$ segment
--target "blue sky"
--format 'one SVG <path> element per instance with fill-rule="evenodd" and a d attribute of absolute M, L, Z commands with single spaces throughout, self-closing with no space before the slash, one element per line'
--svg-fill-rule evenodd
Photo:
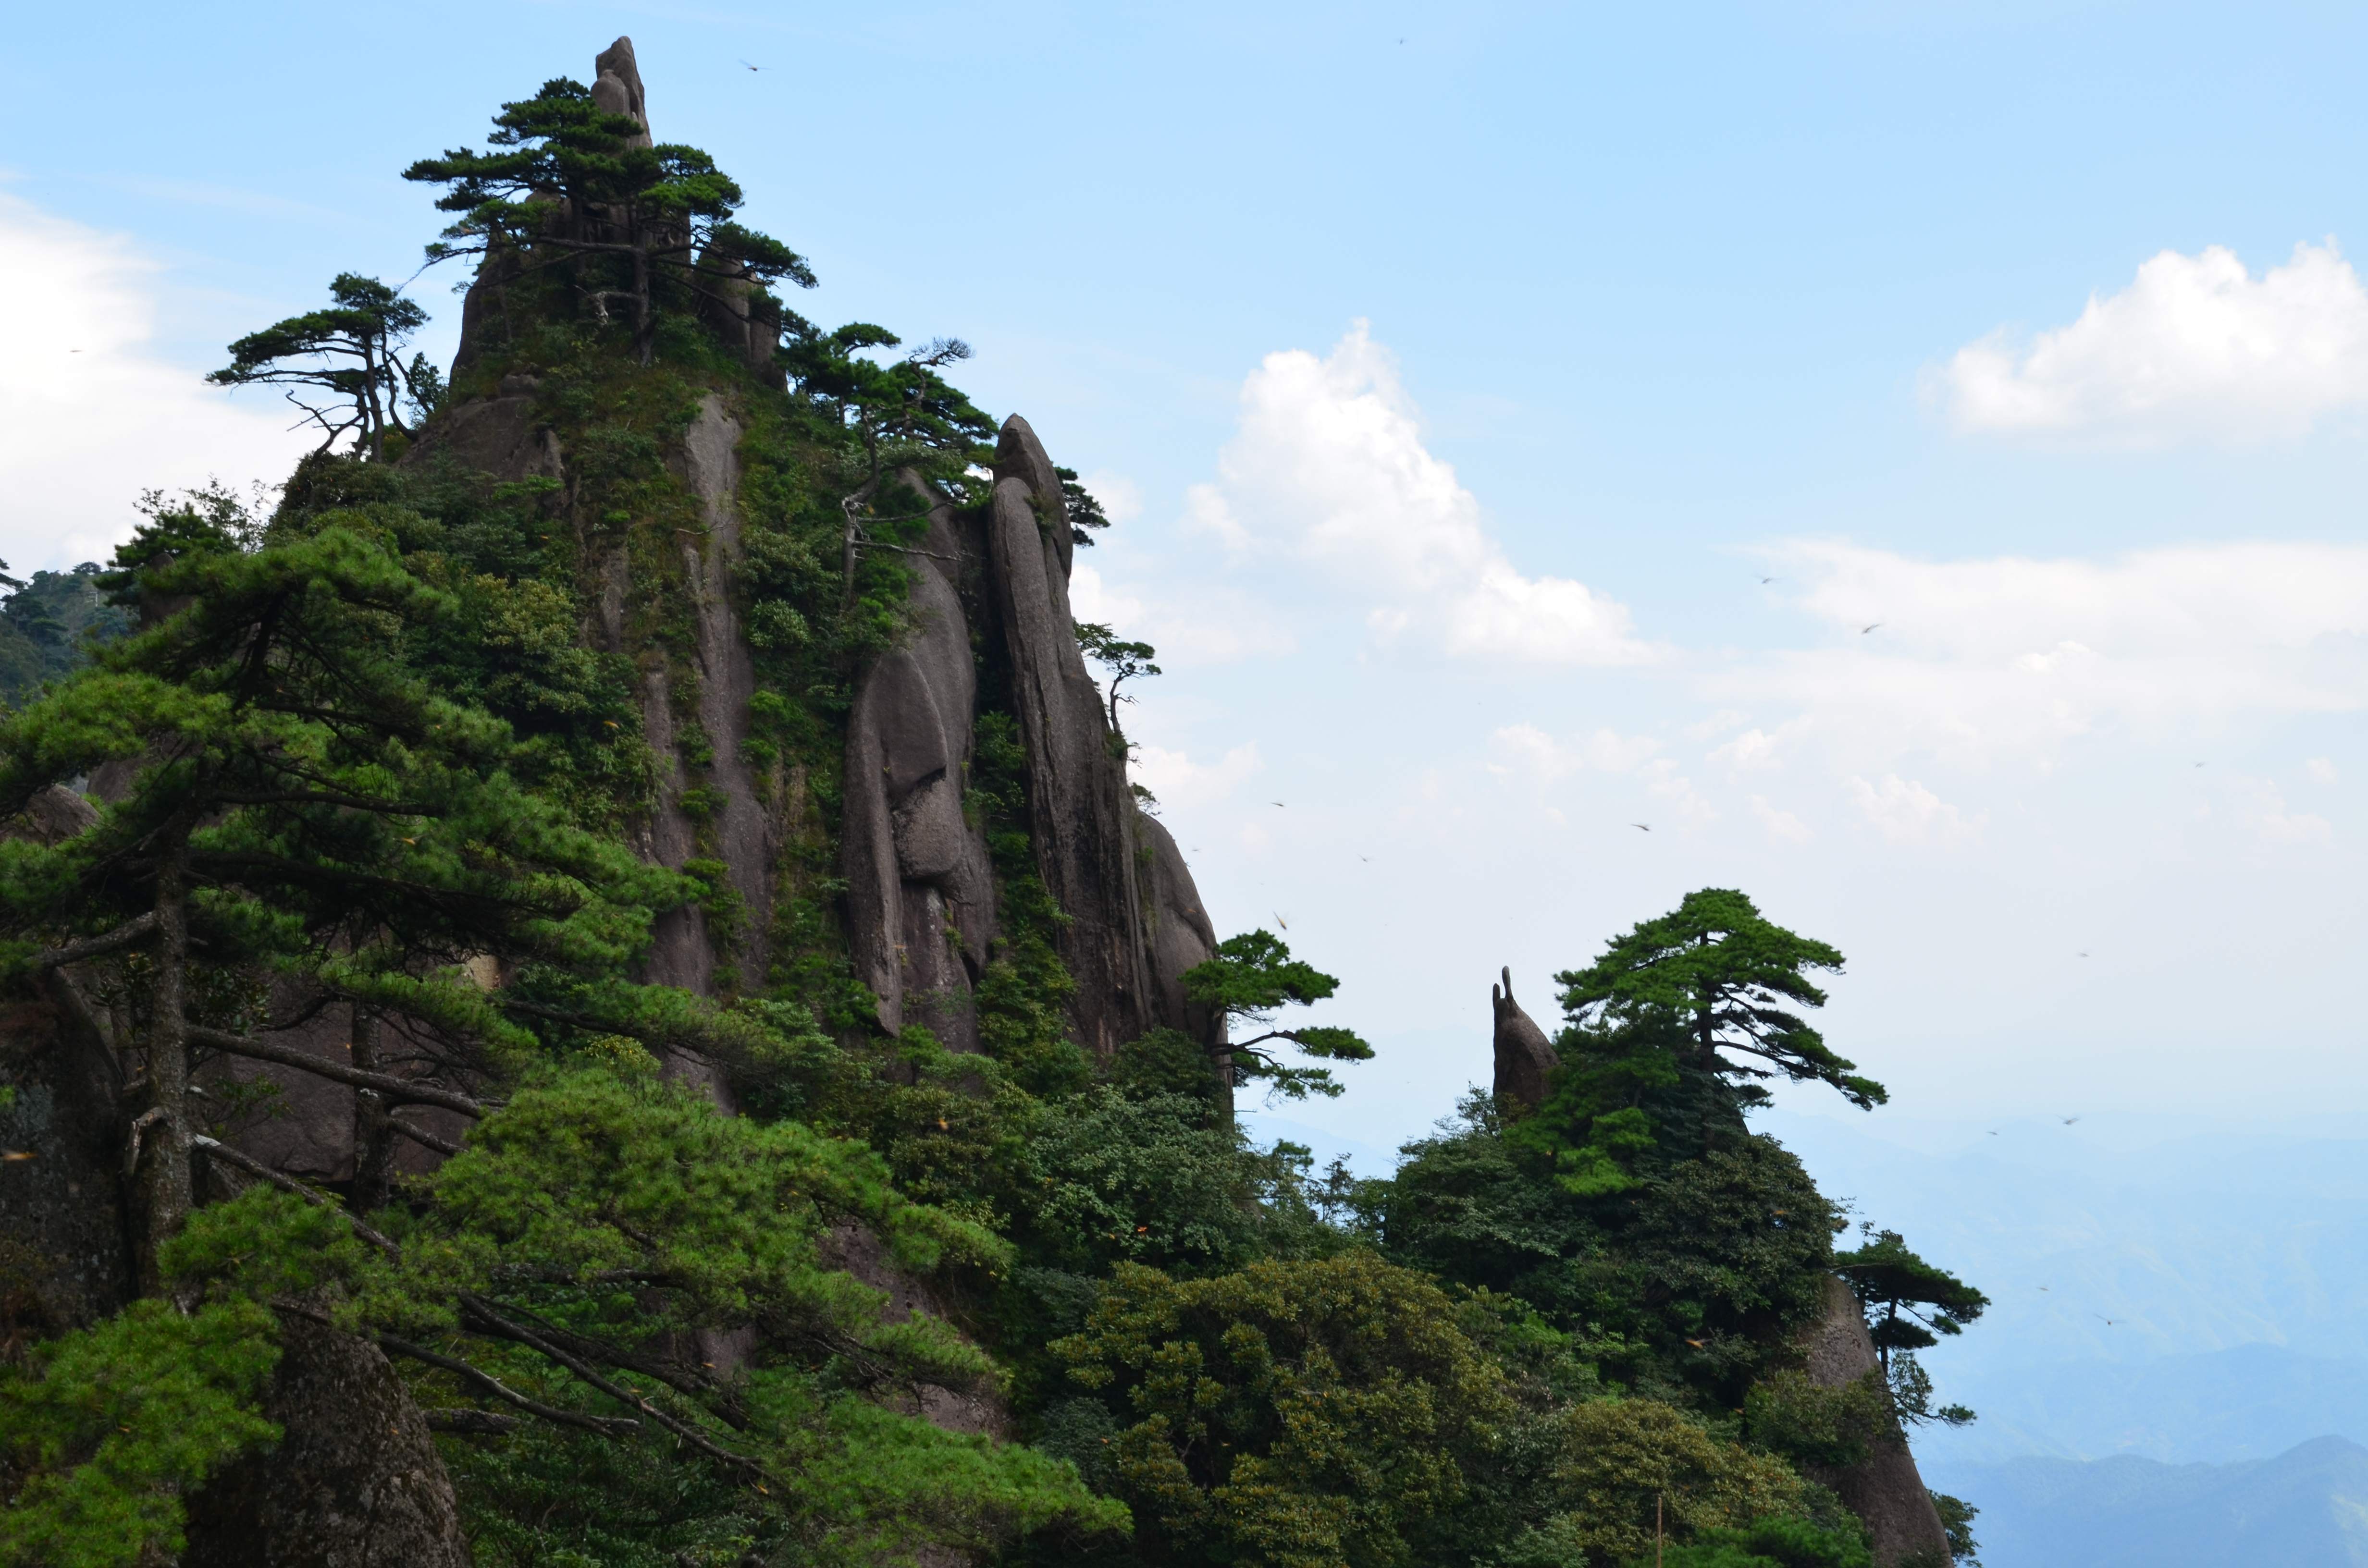
<path fill-rule="evenodd" d="M 1501 964 L 1551 1025 L 1551 975 L 1699 885 L 1742 886 L 1774 917 L 1844 949 L 1827 1036 L 1927 1122 L 2081 1113 L 2144 1127 L 2271 1126 L 2297 1102 L 2341 1116 L 2368 1086 L 2345 980 L 2356 960 L 2368 533 L 2361 522 L 2368 300 L 2344 247 L 2367 241 L 2361 13 L 2277 6 L 600 6 L 492 3 L 374 12 L 283 6 L 52 7 L 15 18 L 1 98 L 0 270 L 18 316 L 0 377 L 0 554 L 20 570 L 102 554 L 143 486 L 277 479 L 299 448 L 267 403 L 199 386 L 229 338 L 310 304 L 338 269 L 407 277 L 437 220 L 404 164 L 483 137 L 490 111 L 631 33 L 659 136 L 707 146 L 750 190 L 749 220 L 807 252 L 823 279 L 805 313 L 973 343 L 964 382 L 986 408 L 1021 414 L 1123 517 L 1078 582 L 1080 606 L 1159 644 L 1167 670 L 1125 718 L 1222 926 L 1273 925 L 1346 983 L 1331 1012 L 1382 1048 L 1346 1100 L 1288 1113 L 1334 1137 L 1386 1149 L 1487 1073 L 1485 988 Z M 433 273 L 418 286 L 447 351 L 459 304 Z"/>

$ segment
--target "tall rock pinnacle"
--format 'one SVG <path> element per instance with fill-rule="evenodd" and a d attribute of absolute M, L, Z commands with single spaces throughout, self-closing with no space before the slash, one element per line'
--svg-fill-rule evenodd
<path fill-rule="evenodd" d="M 1508 966 L 1502 970 L 1502 987 L 1491 986 L 1494 1028 L 1495 1094 L 1508 1114 L 1525 1113 L 1542 1103 L 1547 1093 L 1547 1075 L 1560 1065 L 1559 1057 L 1542 1029 L 1514 1000 Z"/>
<path fill-rule="evenodd" d="M 643 127 L 638 137 L 629 139 L 629 145 L 653 146 L 643 83 L 638 71 L 632 42 L 629 37 L 620 37 L 609 48 L 596 56 L 597 77 L 591 92 L 596 106 L 606 113 L 630 115 Z"/>

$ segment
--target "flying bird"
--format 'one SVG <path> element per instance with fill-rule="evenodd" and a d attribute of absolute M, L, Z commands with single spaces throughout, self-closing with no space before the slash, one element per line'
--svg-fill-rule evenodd
<path fill-rule="evenodd" d="M 1861 628 L 1861 635 L 1868 634 L 1886 624 L 1880 621 L 1869 624 Z"/>
<path fill-rule="evenodd" d="M 1768 585 L 1782 579 L 1778 577 L 1762 575 L 1759 579 L 1759 585 Z"/>
<path fill-rule="evenodd" d="M 1269 802 L 1277 808 L 1284 808 L 1284 802 L 1278 801 Z"/>
<path fill-rule="evenodd" d="M 1639 823 L 1633 823 L 1629 825 L 1648 833 L 1652 830 L 1649 824 Z"/>
<path fill-rule="evenodd" d="M 1361 861 L 1370 863 L 1372 858 L 1368 856 L 1364 856 L 1360 855 L 1359 858 Z"/>
<path fill-rule="evenodd" d="M 1999 1135 L 1998 1130 L 1987 1130 L 1987 1135 L 1996 1136 Z"/>
<path fill-rule="evenodd" d="M 0 1163 L 12 1163 L 31 1160 L 38 1157 L 38 1151 L 11 1151 L 0 1155 Z"/>
<path fill-rule="evenodd" d="M 1288 931 L 1288 923 L 1286 918 L 1281 915 L 1278 911 L 1275 915 L 1279 926 L 1283 930 Z"/>
<path fill-rule="evenodd" d="M 2061 1119 L 2063 1124 L 2069 1127 L 2082 1119 L 2078 1115 Z"/>
<path fill-rule="evenodd" d="M 759 66 L 747 62 L 744 59 L 740 59 L 739 62 L 746 68 L 753 73 L 765 70 L 768 68 Z"/>
<path fill-rule="evenodd" d="M 2077 956 L 2080 957 L 2084 959 L 2089 956 L 2089 952 L 2085 951 L 2077 952 Z"/>
<path fill-rule="evenodd" d="M 2091 1314 L 2099 1317 L 2100 1321 L 2104 1323 L 2109 1326 L 2114 1326 L 2117 1321 L 2105 1317 L 2101 1314 Z"/>

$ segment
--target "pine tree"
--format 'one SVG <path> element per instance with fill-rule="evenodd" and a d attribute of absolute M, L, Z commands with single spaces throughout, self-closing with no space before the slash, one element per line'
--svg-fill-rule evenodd
<path fill-rule="evenodd" d="M 342 272 L 330 284 L 332 305 L 284 320 L 230 344 L 231 364 L 206 377 L 215 386 L 275 385 L 324 432 L 323 451 L 350 431 L 355 437 L 355 452 L 374 459 L 385 458 L 388 434 L 406 430 L 399 413 L 398 387 L 421 415 L 432 412 L 441 394 L 440 375 L 418 354 L 406 366 L 400 354 L 411 335 L 429 319 L 423 307 L 376 279 Z M 320 407 L 300 396 L 298 388 L 328 394 L 336 402 Z"/>
<path fill-rule="evenodd" d="M 654 356 L 657 318 L 670 284 L 698 295 L 787 280 L 810 288 L 816 281 L 803 258 L 777 241 L 733 221 L 744 194 L 703 150 L 655 142 L 633 115 L 605 112 L 584 85 L 563 77 L 547 82 L 534 97 L 503 105 L 484 153 L 465 147 L 412 164 L 403 177 L 448 187 L 437 206 L 461 216 L 427 251 L 431 262 L 463 255 L 512 255 L 529 270 L 564 265 L 575 291 L 599 322 L 610 321 L 615 304 L 627 311 L 635 358 L 646 365 Z"/>

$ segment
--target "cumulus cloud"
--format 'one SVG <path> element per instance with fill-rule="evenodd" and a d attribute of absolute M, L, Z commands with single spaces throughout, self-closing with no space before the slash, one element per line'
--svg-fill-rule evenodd
<path fill-rule="evenodd" d="M 2368 402 L 2368 289 L 2331 239 L 2323 247 L 2299 244 L 2289 262 L 2255 277 L 2231 250 L 2215 245 L 2192 256 L 2167 250 L 2143 264 L 2130 287 L 2111 296 L 2091 296 L 2080 317 L 2067 325 L 2020 339 L 2003 328 L 1964 348 L 1927 379 L 1927 390 L 1961 430 L 2044 437 L 2089 437 L 2143 445 L 2190 438 L 2243 441 L 2301 434 L 2329 412 Z"/>
<path fill-rule="evenodd" d="M 1078 561 L 1074 566 L 1069 585 L 1071 608 L 1078 620 L 1106 624 L 1129 639 L 1152 642 L 1167 664 L 1221 664 L 1253 656 L 1272 657 L 1289 653 L 1297 647 L 1283 613 L 1233 590 L 1211 585 L 1190 595 L 1151 598 L 1110 582 L 1093 566 Z"/>
<path fill-rule="evenodd" d="M 1133 779 L 1149 789 L 1163 805 L 1190 807 L 1217 803 L 1228 798 L 1238 786 L 1265 769 L 1255 741 L 1230 749 L 1215 765 L 1196 763 L 1185 753 L 1146 744 L 1138 749 L 1129 767 Z"/>
<path fill-rule="evenodd" d="M 1634 637 L 1626 608 L 1573 579 L 1521 574 L 1484 528 L 1477 499 L 1423 442 L 1418 414 L 1400 381 L 1395 358 L 1359 321 L 1325 358 L 1299 349 L 1269 355 L 1243 385 L 1239 432 L 1221 455 L 1219 482 L 1195 487 L 1187 499 L 1187 526 L 1215 536 L 1235 552 L 1275 551 L 1307 562 L 1369 603 L 1368 625 L 1382 638 L 1418 634 L 1452 653 L 1541 664 L 1620 665 L 1642 662 L 1653 652 Z"/>
<path fill-rule="evenodd" d="M 1547 782 L 1585 771 L 1611 775 L 1626 775 L 1656 757 L 1661 744 L 1649 736 L 1623 736 L 1610 729 L 1600 729 L 1558 740 L 1535 725 L 1521 723 L 1497 729 L 1490 737 L 1491 767 L 1499 773 L 1521 775 Z"/>
<path fill-rule="evenodd" d="M 2291 810 L 2283 792 L 2269 779 L 2240 779 L 2233 786 L 2238 797 L 2237 820 L 2265 847 L 2317 846 L 2330 843 L 2334 835 L 2331 823 L 2319 814 Z"/>
<path fill-rule="evenodd" d="M 1801 844 L 1809 842 L 1814 836 L 1812 830 L 1796 815 L 1773 806 L 1764 796 L 1754 794 L 1748 799 L 1752 816 L 1761 824 L 1770 838 L 1785 843 Z"/>
<path fill-rule="evenodd" d="M 1827 626 L 1826 645 L 1762 655 L 1707 672 L 1699 680 L 1703 696 L 1759 710 L 1750 726 L 1715 748 L 1713 758 L 1740 773 L 1782 767 L 1803 753 L 1847 751 L 1854 769 L 1890 766 L 1909 752 L 1979 760 L 2108 732 L 2168 735 L 2243 716 L 2350 713 L 2368 704 L 2368 546 L 2253 542 L 2172 547 L 2100 560 L 2007 557 L 1936 562 L 1833 541 L 1804 541 L 1779 551 L 1787 577 L 1804 585 L 1791 602 Z"/>
<path fill-rule="evenodd" d="M 1101 506 L 1105 514 L 1114 525 L 1125 523 L 1140 516 L 1144 508 L 1140 486 L 1125 475 L 1110 470 L 1098 470 L 1081 476 L 1081 484 Z"/>
<path fill-rule="evenodd" d="M 1957 807 L 1945 801 L 1920 782 L 1904 779 L 1895 774 L 1885 776 L 1878 785 L 1855 776 L 1848 781 L 1850 796 L 1856 808 L 1890 843 L 1946 848 L 1965 843 L 1976 836 L 1985 818 L 1967 819 Z"/>
<path fill-rule="evenodd" d="M 217 476 L 234 484 L 282 477 L 312 442 L 288 431 L 280 408 L 256 396 L 238 402 L 202 384 L 203 367 L 167 363 L 152 352 L 161 267 L 122 240 L 47 214 L 21 199 L 0 194 L 0 291 L 21 305 L 12 319 L 10 351 L 0 358 L 0 479 L 8 499 L 0 516 L 0 555 L 20 571 L 101 559 L 130 531 L 132 504 L 143 488 L 180 489 Z"/>

